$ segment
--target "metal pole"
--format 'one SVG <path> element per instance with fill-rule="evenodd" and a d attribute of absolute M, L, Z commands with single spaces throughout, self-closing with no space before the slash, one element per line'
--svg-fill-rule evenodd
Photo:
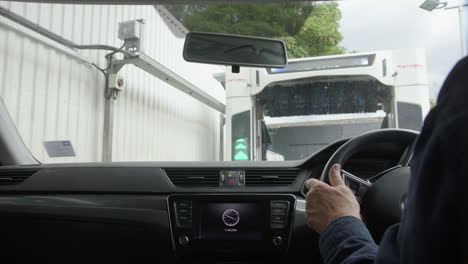
<path fill-rule="evenodd" d="M 223 152 L 224 154 L 224 131 L 225 119 L 224 114 L 220 113 L 219 116 L 219 130 L 220 136 L 219 141 L 220 139 L 219 152 L 219 161 L 223 161 L 224 159 Z"/>
<path fill-rule="evenodd" d="M 112 162 L 112 158 L 113 128 L 114 104 L 115 98 L 114 100 L 113 92 L 106 88 L 105 95 L 104 121 L 103 135 L 103 139 L 102 162 Z"/>
<path fill-rule="evenodd" d="M 460 45 L 461 53 L 462 57 L 466 56 L 468 51 L 468 38 L 467 34 L 468 20 L 468 0 L 460 0 L 460 4 L 456 6 L 445 7 L 444 9 L 447 10 L 458 8 L 459 22 Z"/>
<path fill-rule="evenodd" d="M 112 162 L 113 145 L 114 111 L 114 103 L 118 96 L 119 91 L 114 89 L 109 88 L 108 78 L 109 74 L 117 74 L 121 70 L 124 65 L 120 64 L 112 64 L 108 71 L 106 73 L 106 81 L 104 95 L 105 100 L 104 111 L 104 117 L 103 138 L 102 161 L 105 162 Z M 108 63 L 112 63 L 112 57 L 108 57 Z"/>
<path fill-rule="evenodd" d="M 458 7 L 459 19 L 459 25 L 460 41 L 461 53 L 462 57 L 464 57 L 466 53 L 466 50 L 464 38 L 464 34 L 463 17 L 463 5 L 459 5 Z"/>
<path fill-rule="evenodd" d="M 460 31 L 462 46 L 462 55 L 463 57 L 467 55 L 468 51 L 468 4 L 468 0 L 460 0 L 462 1 L 460 6 L 459 7 L 459 15 Z"/>

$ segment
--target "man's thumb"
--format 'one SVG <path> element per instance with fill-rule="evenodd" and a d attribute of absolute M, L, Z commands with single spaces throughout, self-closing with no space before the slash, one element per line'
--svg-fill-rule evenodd
<path fill-rule="evenodd" d="M 335 186 L 344 185 L 343 179 L 342 179 L 340 171 L 341 167 L 339 164 L 335 164 L 330 168 L 329 175 L 330 186 Z"/>

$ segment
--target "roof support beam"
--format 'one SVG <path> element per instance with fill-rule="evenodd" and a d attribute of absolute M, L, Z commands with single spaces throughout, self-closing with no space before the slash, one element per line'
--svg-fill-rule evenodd
<path fill-rule="evenodd" d="M 148 56 L 143 53 L 138 53 L 140 54 L 121 60 L 117 60 L 112 63 L 116 65 L 121 64 L 132 64 L 150 74 L 156 77 L 190 96 L 196 99 L 202 103 L 210 107 L 223 114 L 225 113 L 225 105 L 204 91 L 194 85 L 169 69 L 160 63 Z"/>

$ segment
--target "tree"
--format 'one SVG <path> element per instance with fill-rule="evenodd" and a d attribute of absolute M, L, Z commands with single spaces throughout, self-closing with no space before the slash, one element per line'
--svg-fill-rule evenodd
<path fill-rule="evenodd" d="M 236 4 L 176 6 L 167 6 L 173 15 L 177 18 L 191 31 L 213 32 L 278 38 L 285 40 L 290 58 L 337 54 L 342 54 L 345 50 L 337 45 L 342 39 L 338 23 L 341 18 L 341 13 L 336 3 L 330 3 L 312 4 L 304 1 L 303 3 L 263 4 Z"/>
<path fill-rule="evenodd" d="M 344 39 L 339 31 L 339 21 L 341 18 L 341 14 L 337 3 L 332 2 L 330 3 L 324 3 L 316 5 L 313 11 L 305 22 L 300 32 L 293 37 L 293 42 L 289 37 L 284 40 L 288 42 L 290 57 L 298 57 L 342 54 L 346 50 L 338 45 Z"/>
<path fill-rule="evenodd" d="M 431 110 L 434 106 L 435 108 L 436 102 L 436 100 L 431 98 L 429 102 L 430 104 L 430 105 Z"/>
<path fill-rule="evenodd" d="M 175 17 L 179 19 L 190 31 L 198 31 L 237 34 L 249 35 L 267 37 L 290 36 L 297 34 L 301 29 L 305 21 L 309 16 L 314 6 L 309 3 L 286 3 L 284 4 L 220 4 L 216 5 L 168 6 L 167 7 Z"/>

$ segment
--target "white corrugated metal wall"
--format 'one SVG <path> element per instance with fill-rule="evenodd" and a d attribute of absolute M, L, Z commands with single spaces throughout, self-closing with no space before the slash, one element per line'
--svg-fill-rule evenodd
<path fill-rule="evenodd" d="M 0 16 L 0 93 L 24 141 L 36 158 L 43 162 L 84 162 L 101 160 L 103 127 L 104 85 L 104 76 L 88 63 L 92 61 L 105 68 L 105 52 L 93 51 L 75 51 L 59 45 Z M 127 64 L 120 73 L 125 77 L 126 86 L 115 103 L 115 114 L 113 152 L 113 161 L 188 160 L 219 160 L 219 113 L 156 78 L 133 66 Z M 224 103 L 224 91 L 220 84 L 212 78 L 212 74 L 224 70 L 220 67 L 183 62 L 182 53 L 184 30 L 167 12 L 164 8 L 152 6 L 117 6 L 41 4 L 0 2 L 1 5 L 78 44 L 103 44 L 119 46 L 123 43 L 117 37 L 118 21 L 145 18 L 144 52 L 181 76 L 207 92 Z M 77 156 L 69 158 L 49 158 L 42 143 L 47 140 L 71 140 Z"/>

